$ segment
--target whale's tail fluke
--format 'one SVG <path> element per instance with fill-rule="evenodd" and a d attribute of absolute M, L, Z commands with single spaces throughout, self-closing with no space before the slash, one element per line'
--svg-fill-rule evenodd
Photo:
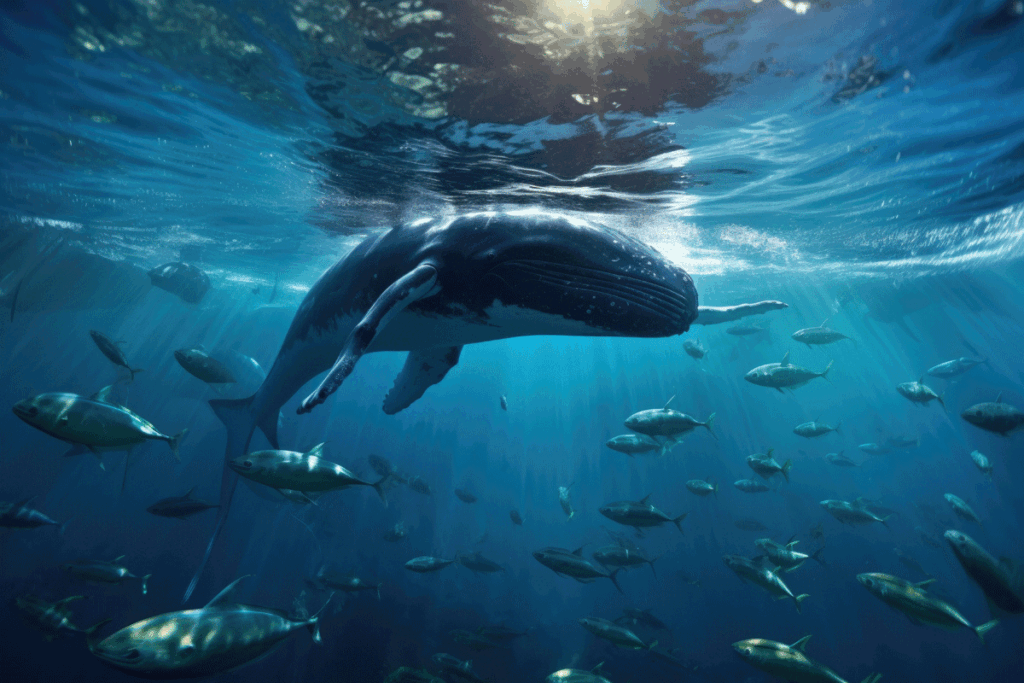
<path fill-rule="evenodd" d="M 187 601 L 195 589 L 209 559 L 216 541 L 227 518 L 239 476 L 226 467 L 226 463 L 245 454 L 258 421 L 256 412 L 252 406 L 256 395 L 243 399 L 216 399 L 209 401 L 211 408 L 227 429 L 227 437 L 225 455 L 225 467 L 222 479 L 218 513 L 214 529 L 203 558 L 184 595 L 183 602 Z"/>

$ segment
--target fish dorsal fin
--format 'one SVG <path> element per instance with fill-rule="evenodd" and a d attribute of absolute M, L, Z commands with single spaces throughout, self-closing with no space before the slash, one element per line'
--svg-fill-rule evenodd
<path fill-rule="evenodd" d="M 918 588 L 925 588 L 938 580 L 934 578 L 932 578 L 913 584 Z"/>
<path fill-rule="evenodd" d="M 182 496 L 180 496 L 184 499 L 189 499 L 193 497 L 193 494 L 195 490 L 196 486 L 194 485 Z"/>
<path fill-rule="evenodd" d="M 604 664 L 603 660 L 602 662 L 598 663 L 590 672 L 596 675 L 599 675 L 602 668 Z"/>
<path fill-rule="evenodd" d="M 322 453 L 325 446 L 327 442 L 322 442 L 312 448 L 309 452 L 305 454 L 307 458 L 308 457 L 322 457 Z"/>
<path fill-rule="evenodd" d="M 39 496 L 34 495 L 21 500 L 16 503 L 13 509 L 16 510 L 21 510 L 25 508 L 34 500 Z"/>
<path fill-rule="evenodd" d="M 786 541 L 785 546 L 788 548 L 793 546 L 800 542 L 796 539 L 796 535 L 793 535 Z"/>
<path fill-rule="evenodd" d="M 997 404 L 1002 402 L 1001 398 L 1002 396 L 1002 392 L 999 392 L 996 398 L 995 403 L 997 403 Z"/>
<path fill-rule="evenodd" d="M 669 406 L 676 396 L 674 394 L 666 403 L 662 409 L 663 410 L 668 410 Z"/>
<path fill-rule="evenodd" d="M 114 385 L 109 385 L 102 388 L 94 394 L 91 398 L 96 401 L 113 405 L 117 405 L 112 396 Z"/>
<path fill-rule="evenodd" d="M 649 493 L 638 502 L 641 504 L 649 504 L 649 499 L 652 495 L 653 494 Z"/>
<path fill-rule="evenodd" d="M 113 559 L 111 563 L 112 564 L 116 563 L 124 559 L 125 555 L 121 555 Z"/>
<path fill-rule="evenodd" d="M 819 328 L 824 328 L 826 324 L 829 320 L 829 318 L 824 319 L 822 322 L 819 326 Z"/>
<path fill-rule="evenodd" d="M 789 360 L 790 354 L 788 350 L 779 365 L 786 366 L 790 364 Z"/>
<path fill-rule="evenodd" d="M 571 552 L 573 555 L 577 556 L 582 557 L 583 546 L 582 546 Z"/>
<path fill-rule="evenodd" d="M 204 609 L 215 607 L 226 602 L 226 598 L 232 591 L 242 580 L 251 576 L 252 575 L 243 575 L 232 582 L 216 595 L 210 602 L 205 605 Z"/>
<path fill-rule="evenodd" d="M 807 635 L 797 641 L 790 646 L 790 649 L 797 650 L 805 653 L 806 644 L 812 636 L 811 635 Z"/>
<path fill-rule="evenodd" d="M 206 349 L 204 345 L 202 344 L 197 344 L 194 348 L 205 353 L 206 353 Z"/>

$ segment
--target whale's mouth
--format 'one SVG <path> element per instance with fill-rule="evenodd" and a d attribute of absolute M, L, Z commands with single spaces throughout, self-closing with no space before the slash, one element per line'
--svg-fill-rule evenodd
<path fill-rule="evenodd" d="M 667 284 L 624 272 L 536 259 L 517 259 L 503 262 L 490 269 L 487 274 L 501 279 L 512 289 L 535 286 L 545 289 L 568 291 L 582 297 L 589 295 L 597 305 L 620 303 L 625 305 L 622 312 L 624 316 L 629 306 L 635 306 L 650 316 L 663 320 L 670 326 L 685 331 L 696 315 L 696 306 L 693 298 Z"/>

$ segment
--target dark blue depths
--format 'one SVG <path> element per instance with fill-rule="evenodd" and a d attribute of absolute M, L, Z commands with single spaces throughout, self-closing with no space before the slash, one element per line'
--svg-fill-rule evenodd
<path fill-rule="evenodd" d="M 964 422 L 961 410 L 996 398 L 1024 408 L 1022 221 L 1020 25 L 1012 3 L 844 6 L 807 15 L 835 33 L 800 41 L 796 16 L 747 14 L 750 29 L 736 28 L 739 47 L 714 54 L 729 75 L 696 100 L 603 116 L 536 103 L 534 128 L 472 128 L 499 115 L 451 101 L 451 119 L 421 120 L 409 111 L 423 103 L 366 65 L 337 63 L 340 96 L 327 97 L 317 62 L 296 57 L 296 20 L 277 5 L 229 8 L 217 23 L 252 41 L 278 69 L 255 85 L 232 60 L 208 64 L 185 48 L 116 48 L 98 27 L 132 26 L 115 3 L 89 3 L 89 21 L 65 4 L 4 6 L 2 94 L 0 289 L 8 306 L 17 275 L 26 279 L 13 320 L 0 319 L 0 501 L 24 500 L 66 528 L 0 529 L 0 676 L 5 680 L 129 680 L 91 656 L 81 635 L 65 632 L 51 642 L 24 621 L 12 601 L 27 592 L 51 600 L 87 594 L 70 605 L 76 627 L 113 619 L 104 632 L 177 608 L 211 534 L 215 510 L 179 520 L 151 515 L 145 508 L 186 491 L 216 503 L 223 468 L 224 430 L 206 402 L 250 395 L 260 379 L 240 371 L 237 384 L 217 392 L 181 369 L 173 351 L 202 345 L 216 359 L 244 353 L 268 370 L 306 289 L 361 236 L 401 219 L 480 208 L 533 206 L 606 221 L 659 249 L 693 275 L 703 306 L 780 299 L 790 308 L 745 320 L 767 331 L 738 337 L 723 323 L 669 339 L 528 338 L 467 346 L 448 377 L 399 415 L 386 416 L 380 406 L 404 360 L 401 354 L 369 354 L 322 408 L 298 417 L 294 409 L 316 383 L 306 385 L 282 408 L 281 446 L 304 451 L 325 440 L 327 456 L 373 482 L 372 453 L 430 484 L 430 496 L 396 482 L 387 507 L 365 486 L 326 494 L 315 507 L 267 501 L 240 485 L 228 522 L 189 607 L 197 607 L 242 574 L 239 600 L 261 606 L 317 610 L 327 596 L 308 585 L 323 564 L 383 587 L 333 599 L 321 618 L 322 647 L 300 630 L 268 657 L 218 680 L 376 682 L 401 665 L 434 670 L 432 654 L 450 652 L 493 683 L 539 681 L 557 669 L 603 667 L 614 683 L 770 680 L 734 655 L 731 643 L 756 636 L 789 643 L 813 633 L 807 653 L 851 682 L 878 671 L 885 681 L 1013 681 L 1024 675 L 1024 619 L 1004 616 L 983 645 L 970 633 L 915 625 L 864 591 L 855 575 L 881 571 L 916 581 L 935 576 L 931 591 L 954 603 L 973 625 L 991 618 L 984 599 L 940 537 L 944 529 L 964 530 L 996 556 L 1023 563 L 1022 434 L 998 437 Z M 124 454 L 62 456 L 67 446 L 29 427 L 4 407 L 48 390 L 91 394 L 114 382 L 116 395 L 167 435 L 189 427 L 178 464 L 162 442 L 139 446 L 121 491 Z M 655 563 L 619 573 L 622 594 L 607 580 L 582 585 L 540 566 L 531 553 L 548 545 L 593 554 L 615 533 L 637 543 Z M 698 428 L 665 455 L 625 456 L 604 446 L 635 411 L 661 407 L 674 394 L 673 407 L 702 421 L 715 412 L 714 434 Z M 804 599 L 801 611 L 740 580 L 721 562 L 724 554 L 754 556 L 764 535 L 822 557 L 782 577 Z M 580 617 L 618 618 L 626 608 L 649 608 L 670 630 L 636 627 L 640 638 L 674 653 L 681 665 L 607 645 L 578 624 Z M 688 512 L 680 533 L 669 523 L 635 537 L 597 512 L 605 503 L 647 496 L 671 518 Z M 828 378 L 783 394 L 743 381 L 744 373 L 788 353 L 794 363 L 818 371 L 835 361 Z M 152 574 L 147 587 L 82 584 L 60 567 L 73 560 L 121 557 L 136 575 Z M 212 285 L 194 305 L 153 284 L 149 270 L 180 258 L 200 264 Z M 893 511 L 887 526 L 844 527 L 818 501 L 859 497 Z M 402 568 L 412 557 L 472 552 L 501 563 L 504 572 L 476 575 L 458 563 L 431 575 Z M 744 458 L 770 448 L 780 463 L 792 460 L 789 484 L 776 475 L 764 494 L 742 494 L 731 482 L 755 477 Z M 530 631 L 510 645 L 477 653 L 451 639 L 450 631 L 486 625 Z M 132 383 L 96 349 L 90 329 L 119 341 L 131 367 L 144 369 Z M 852 339 L 812 350 L 789 335 L 824 321 Z M 928 377 L 926 369 L 962 355 L 989 361 L 950 380 Z M 895 386 L 922 377 L 946 402 L 915 406 Z M 842 424 L 842 432 L 804 440 L 791 430 L 811 420 Z M 952 514 L 943 494 L 964 498 L 983 520 L 980 526 Z M 718 494 L 699 498 L 684 487 L 691 478 L 720 483 Z M 708 353 L 697 361 L 682 350 L 685 339 L 698 339 Z M 973 449 L 992 460 L 991 479 L 970 462 Z M 823 455 L 841 451 L 860 466 L 837 468 Z M 575 515 L 567 522 L 558 487 L 569 487 Z M 409 537 L 389 543 L 383 535 L 401 521 Z M 108 46 L 105 58 L 82 46 L 97 39 Z M 888 447 L 898 436 L 920 441 L 914 447 Z M 858 445 L 879 443 L 887 453 L 868 455 Z M 767 532 L 741 530 L 744 520 L 758 520 Z M 770 0 L 755 7 L 789 12 Z M 592 166 L 615 172 L 587 178 Z"/>

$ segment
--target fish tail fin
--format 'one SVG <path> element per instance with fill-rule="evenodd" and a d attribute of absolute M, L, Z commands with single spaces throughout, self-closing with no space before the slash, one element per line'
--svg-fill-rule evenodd
<path fill-rule="evenodd" d="M 381 595 L 380 590 L 383 583 L 381 582 L 376 585 L 376 589 L 377 597 L 380 602 L 381 599 Z"/>
<path fill-rule="evenodd" d="M 719 482 L 716 481 L 713 487 L 712 491 L 716 498 L 717 500 L 717 494 L 719 490 Z"/>
<path fill-rule="evenodd" d="M 712 413 L 707 419 L 704 425 L 707 429 L 717 440 L 718 438 L 714 432 L 712 427 L 717 413 Z"/>
<path fill-rule="evenodd" d="M 67 524 L 71 520 L 66 520 L 58 525 L 56 530 L 58 534 L 62 539 L 65 533 Z"/>
<path fill-rule="evenodd" d="M 653 574 L 654 574 L 655 578 L 657 578 L 656 570 L 655 569 L 654 563 L 658 558 L 659 560 L 661 556 L 658 557 L 650 560 L 649 559 L 648 564 L 649 564 Z"/>
<path fill-rule="evenodd" d="M 839 421 L 836 425 L 834 429 L 835 432 L 839 434 L 843 434 L 842 430 L 841 432 L 842 421 Z"/>
<path fill-rule="evenodd" d="M 812 553 L 811 558 L 817 562 L 823 567 L 827 566 L 821 558 L 821 553 L 824 549 L 824 545 L 816 550 Z"/>
<path fill-rule="evenodd" d="M 983 644 L 985 643 L 984 637 L 987 632 L 993 628 L 999 623 L 998 620 L 992 620 L 973 629 Z"/>
<path fill-rule="evenodd" d="M 384 486 L 392 476 L 391 473 L 383 476 L 380 480 L 375 483 L 371 484 L 385 506 L 386 508 L 388 505 L 388 500 Z"/>
<path fill-rule="evenodd" d="M 944 410 L 946 410 L 946 406 L 944 400 L 944 393 L 942 394 L 937 396 L 937 400 Z"/>
<path fill-rule="evenodd" d="M 679 516 L 671 520 L 675 524 L 679 530 L 681 534 L 685 534 L 685 533 L 681 525 L 682 521 L 687 517 L 688 513 L 684 513 Z"/>
<path fill-rule="evenodd" d="M 830 361 L 826 367 L 822 372 L 820 376 L 827 381 L 832 382 L 828 378 L 828 374 L 834 364 L 834 360 L 830 360 Z"/>
<path fill-rule="evenodd" d="M 860 683 L 877 683 L 881 680 L 882 676 L 881 674 L 871 674 Z"/>
<path fill-rule="evenodd" d="M 185 428 L 177 434 L 169 439 L 168 443 L 175 458 L 179 462 L 181 461 L 179 451 L 179 446 L 189 433 L 189 429 Z"/>
<path fill-rule="evenodd" d="M 313 642 L 317 644 L 322 644 L 322 639 L 319 627 L 319 619 L 320 615 L 329 604 L 334 595 L 333 591 L 328 597 L 323 606 L 307 621 L 306 626 L 311 634 Z"/>
<path fill-rule="evenodd" d="M 141 579 L 141 591 L 143 595 L 147 594 L 148 590 L 148 580 L 151 578 L 152 574 L 145 574 Z"/>
<path fill-rule="evenodd" d="M 887 522 L 893 515 L 890 514 L 883 518 L 879 519 L 879 521 L 885 526 L 891 530 Z"/>
<path fill-rule="evenodd" d="M 807 594 L 801 594 L 794 597 L 795 605 L 798 612 L 801 613 L 801 603 L 810 596 Z"/>
<path fill-rule="evenodd" d="M 211 408 L 227 429 L 227 436 L 225 454 L 225 463 L 245 453 L 256 426 L 257 418 L 253 409 L 255 395 L 244 399 L 217 399 L 209 401 Z M 230 510 L 230 504 L 237 486 L 238 476 L 225 467 L 222 478 L 218 512 L 214 530 L 199 566 L 184 595 L 183 602 L 187 601 L 194 591 L 208 562 L 214 546 Z"/>
<path fill-rule="evenodd" d="M 620 593 L 624 593 L 616 577 L 616 576 L 622 569 L 621 567 L 617 568 L 608 575 L 608 577 L 612 582 Z"/>
<path fill-rule="evenodd" d="M 647 646 L 648 651 L 652 650 L 659 644 L 659 640 L 655 640 Z"/>
<path fill-rule="evenodd" d="M 789 477 L 789 473 L 792 467 L 792 460 L 788 459 L 783 465 L 781 471 L 788 484 L 790 480 Z"/>
<path fill-rule="evenodd" d="M 135 374 L 142 372 L 144 372 L 144 370 L 140 368 L 134 368 L 128 367 L 127 369 L 129 370 L 130 374 L 130 381 L 134 381 L 135 377 Z"/>

